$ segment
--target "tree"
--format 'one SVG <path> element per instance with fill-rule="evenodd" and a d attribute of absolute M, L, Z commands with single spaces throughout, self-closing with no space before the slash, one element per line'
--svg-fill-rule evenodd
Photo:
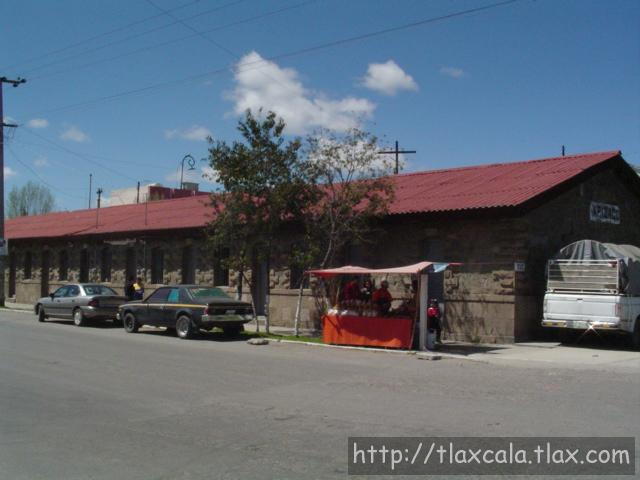
<path fill-rule="evenodd" d="M 263 116 L 261 110 L 256 118 L 249 109 L 237 127 L 245 141 L 229 145 L 223 141 L 214 142 L 210 139 L 209 159 L 213 172 L 212 178 L 222 187 L 211 195 L 214 217 L 208 228 L 210 246 L 215 251 L 228 250 L 229 254 L 225 261 L 226 267 L 238 271 L 246 281 L 245 272 L 257 263 L 264 262 L 268 263 L 280 245 L 277 238 L 285 224 L 298 221 L 315 202 L 316 191 L 309 163 L 299 157 L 301 142 L 297 139 L 285 142 L 284 135 L 285 122 L 272 111 Z M 256 283 L 256 277 L 252 274 L 252 281 Z M 266 327 L 268 332 L 268 313 Z"/>
<path fill-rule="evenodd" d="M 30 181 L 20 187 L 13 186 L 8 195 L 7 202 L 7 218 L 13 218 L 23 216 L 45 214 L 55 210 L 55 200 L 53 195 L 49 189 L 45 186 Z"/>
<path fill-rule="evenodd" d="M 394 195 L 394 185 L 390 175 L 392 171 L 392 164 L 379 155 L 378 139 L 370 133 L 354 128 L 341 135 L 325 131 L 318 132 L 308 138 L 308 157 L 313 166 L 313 177 L 322 192 L 322 199 L 308 218 L 306 233 L 308 237 L 307 245 L 315 249 L 318 265 L 322 268 L 335 264 L 337 254 L 343 251 L 349 243 L 369 243 L 376 221 L 386 214 Z"/>

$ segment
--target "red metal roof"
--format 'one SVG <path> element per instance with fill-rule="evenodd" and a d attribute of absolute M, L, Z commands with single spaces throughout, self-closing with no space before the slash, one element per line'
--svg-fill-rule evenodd
<path fill-rule="evenodd" d="M 390 208 L 390 214 L 452 211 L 517 206 L 567 181 L 586 170 L 620 155 L 619 151 L 602 152 L 509 163 L 420 172 L 392 176 L 395 183 L 395 199 Z M 46 238 L 114 233 L 157 231 L 173 229 L 201 228 L 211 220 L 212 210 L 208 205 L 208 197 L 200 196 L 102 208 L 14 218 L 5 222 L 5 236 L 9 239 Z"/>

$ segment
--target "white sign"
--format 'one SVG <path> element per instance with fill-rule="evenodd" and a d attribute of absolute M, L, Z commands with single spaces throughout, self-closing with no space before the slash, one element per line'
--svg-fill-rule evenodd
<path fill-rule="evenodd" d="M 525 272 L 525 262 L 515 262 L 514 265 L 514 271 L 517 272 Z"/>
<path fill-rule="evenodd" d="M 591 202 L 589 215 L 591 221 L 598 222 L 616 224 L 620 224 L 620 210 L 618 206 L 609 204 L 595 202 Z"/>

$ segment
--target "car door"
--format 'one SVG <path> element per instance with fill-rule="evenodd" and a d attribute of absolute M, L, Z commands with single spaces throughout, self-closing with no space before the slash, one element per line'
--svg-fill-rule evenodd
<path fill-rule="evenodd" d="M 59 306 L 60 309 L 58 315 L 65 318 L 72 318 L 72 313 L 74 309 L 79 303 L 81 292 L 79 285 L 69 285 L 68 290 L 65 296 L 60 299 Z"/>
<path fill-rule="evenodd" d="M 156 326 L 160 326 L 164 325 L 164 310 L 171 288 L 167 287 L 161 287 L 152 293 L 144 302 L 146 304 L 146 308 L 141 308 L 142 311 L 139 316 L 140 323 Z"/>
<path fill-rule="evenodd" d="M 168 294 L 165 307 L 163 309 L 163 326 L 171 327 L 175 327 L 176 314 L 177 310 L 177 305 L 181 304 L 180 288 L 171 288 Z"/>
<path fill-rule="evenodd" d="M 65 285 L 59 288 L 52 294 L 54 298 L 49 298 L 49 300 L 44 302 L 43 301 L 46 314 L 50 316 L 55 317 L 58 315 L 61 308 L 61 299 L 65 297 L 69 287 Z"/>

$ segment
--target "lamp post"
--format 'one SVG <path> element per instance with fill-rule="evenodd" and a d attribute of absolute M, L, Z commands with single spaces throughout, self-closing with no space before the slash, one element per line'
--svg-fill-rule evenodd
<path fill-rule="evenodd" d="M 188 170 L 195 170 L 195 166 L 196 162 L 195 158 L 192 155 L 188 154 L 183 157 L 181 164 L 181 172 L 180 189 L 184 188 L 183 187 L 183 180 L 184 166 L 185 160 L 187 160 L 188 168 Z"/>

